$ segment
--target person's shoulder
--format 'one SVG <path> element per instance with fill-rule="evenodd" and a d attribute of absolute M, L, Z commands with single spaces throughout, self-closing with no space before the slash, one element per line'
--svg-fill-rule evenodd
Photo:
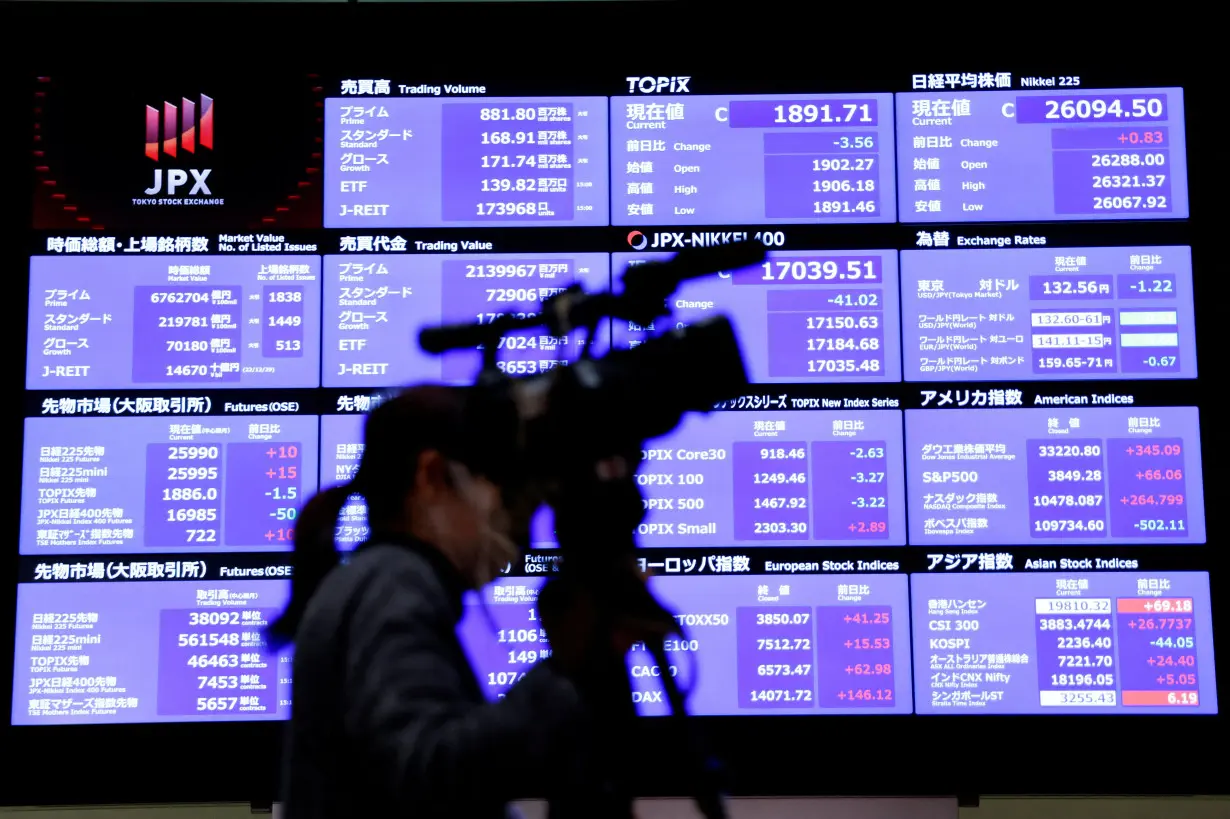
<path fill-rule="evenodd" d="M 425 598 L 435 598 L 445 594 L 442 583 L 431 561 L 423 554 L 396 544 L 371 543 L 357 550 L 335 573 L 334 579 L 347 594 L 369 595 L 378 590 L 405 596 L 404 602 Z"/>
<path fill-rule="evenodd" d="M 398 620 L 437 620 L 437 611 L 448 608 L 448 597 L 428 560 L 415 552 L 395 545 L 369 544 L 351 554 L 345 562 L 330 572 L 313 595 L 305 614 L 298 644 L 307 639 L 302 634 L 316 633 L 333 634 L 337 628 L 362 623 L 369 627 L 376 623 Z"/>
<path fill-rule="evenodd" d="M 433 567 L 429 559 L 418 551 L 396 544 L 374 542 L 363 546 L 351 554 L 345 562 L 346 569 L 364 577 L 390 577 L 400 579 L 415 579 L 434 576 Z"/>

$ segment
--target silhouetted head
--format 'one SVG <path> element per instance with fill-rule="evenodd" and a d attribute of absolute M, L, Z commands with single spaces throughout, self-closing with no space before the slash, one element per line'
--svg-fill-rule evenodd
<path fill-rule="evenodd" d="M 490 581 L 529 544 L 529 522 L 539 503 L 518 481 L 515 415 L 493 404 L 475 388 L 426 385 L 410 388 L 375 408 L 365 420 L 363 455 L 353 481 L 325 489 L 312 497 L 302 509 L 296 522 L 291 600 L 285 612 L 270 628 L 271 639 L 282 644 L 292 641 L 308 601 L 326 575 L 340 563 L 335 541 L 338 517 L 350 498 L 359 494 L 365 499 L 372 543 L 386 536 L 413 537 L 441 551 L 475 589 Z"/>

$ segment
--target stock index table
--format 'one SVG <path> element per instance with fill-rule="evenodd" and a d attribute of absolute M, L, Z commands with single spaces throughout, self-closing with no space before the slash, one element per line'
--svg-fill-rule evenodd
<path fill-rule="evenodd" d="M 880 250 L 829 252 L 769 252 L 763 264 L 684 283 L 672 298 L 669 327 L 641 327 L 630 321 L 612 321 L 612 344 L 615 349 L 632 347 L 664 329 L 680 328 L 719 312 L 730 316 L 744 336 L 762 341 L 743 350 L 751 379 L 754 383 L 853 382 L 900 381 L 897 252 Z M 614 254 L 611 271 L 618 273 L 643 261 L 669 259 L 670 253 Z"/>
<path fill-rule="evenodd" d="M 955 410 L 951 412 L 906 411 L 907 482 L 910 488 L 910 543 L 1012 544 L 1017 543 L 1202 543 L 1206 538 L 1198 411 L 1195 407 L 1099 408 L 1085 409 Z"/>
<path fill-rule="evenodd" d="M 298 506 L 315 491 L 317 478 L 318 420 L 310 416 L 253 416 L 199 417 L 187 423 L 173 417 L 30 419 L 26 420 L 20 544 L 21 554 L 70 555 L 113 554 L 146 551 L 285 551 L 290 547 Z"/>
<path fill-rule="evenodd" d="M 875 576 L 790 577 L 772 582 L 755 577 L 650 578 L 651 588 L 674 613 L 683 634 L 667 642 L 668 668 L 657 667 L 643 644 L 634 646 L 628 657 L 634 700 L 641 715 L 658 716 L 669 713 L 659 678 L 666 674 L 677 678 L 682 689 L 690 690 L 691 714 L 718 716 L 755 713 L 814 714 L 910 713 L 912 708 L 907 590 L 903 575 Z M 536 662 L 550 653 L 536 609 L 541 579 L 499 580 L 468 600 L 461 635 L 490 699 L 500 697 Z"/>
<path fill-rule="evenodd" d="M 100 582 L 85 586 L 70 584 L 23 585 L 18 593 L 13 724 L 53 724 L 288 719 L 290 711 L 290 657 L 269 651 L 262 631 L 284 606 L 288 592 L 286 581 L 234 581 L 225 583 L 175 580 L 150 582 Z"/>
<path fill-rule="evenodd" d="M 896 98 L 898 125 L 898 188 L 904 222 L 927 222 L 1145 219 L 1188 216 L 1186 155 L 1182 88 L 1082 91 L 1002 91 L 900 94 Z"/>
<path fill-rule="evenodd" d="M 327 185 L 324 206 L 326 227 L 474 226 L 491 225 L 608 225 L 607 110 L 604 97 L 538 98 L 328 100 L 325 105 L 325 157 Z"/>
<path fill-rule="evenodd" d="M 945 251 L 903 251 L 903 326 L 906 379 L 922 381 L 1193 378 L 1197 375 L 1190 247 L 1163 247 L 972 249 Z"/>
<path fill-rule="evenodd" d="M 168 255 L 124 257 L 33 257 L 31 261 L 26 383 L 28 389 L 79 389 L 103 387 L 179 387 L 244 388 L 313 387 L 319 384 L 320 336 L 320 256 L 271 255 L 231 256 Z"/>
<path fill-rule="evenodd" d="M 894 222 L 896 214 L 892 157 L 892 100 L 889 94 L 861 95 L 750 97 L 616 97 L 611 99 L 612 225 L 762 224 L 868 222 Z"/>
<path fill-rule="evenodd" d="M 1217 713 L 1208 574 L 1201 573 L 1078 572 L 980 576 L 914 575 L 912 584 L 917 713 L 1041 714 L 1046 713 Z"/>
<path fill-rule="evenodd" d="M 644 504 L 635 534 L 651 589 L 677 616 L 664 668 L 639 644 L 626 657 L 635 706 L 646 717 L 667 714 L 661 678 L 676 677 L 699 716 L 1216 714 L 1212 600 L 1218 569 L 1209 542 L 1200 435 L 1214 424 L 1203 398 L 1217 355 L 1196 323 L 1209 257 L 1188 225 L 1187 93 L 1180 85 L 1081 87 L 1076 77 L 922 73 L 860 90 L 681 77 L 539 88 L 313 78 L 307 130 L 285 143 L 311 145 L 276 204 L 232 210 L 247 194 L 232 153 L 260 143 L 230 96 L 203 87 L 208 103 L 155 106 L 161 87 L 131 114 L 155 132 L 135 158 L 167 184 L 189 172 L 212 193 L 121 192 L 127 210 L 110 214 L 39 122 L 37 240 L 29 262 L 13 722 L 20 725 L 283 720 L 291 714 L 292 655 L 271 650 L 263 630 L 286 602 L 297 518 L 307 497 L 352 480 L 366 452 L 365 413 L 408 383 L 471 384 L 483 348 L 428 356 L 417 343 L 424 326 L 541 316 L 546 301 L 570 288 L 619 291 L 628 267 L 749 236 L 766 244 L 764 263 L 683 283 L 650 324 L 610 319 L 557 336 L 543 328 L 513 332 L 497 343 L 496 365 L 507 377 L 551 377 L 722 314 L 736 325 L 750 387 L 643 445 L 635 478 Z M 489 699 L 500 697 L 551 650 L 538 620 L 537 595 L 562 558 L 550 509 L 534 517 L 529 554 L 467 600 L 458 633 Z M 371 535 L 365 498 L 354 494 L 335 522 L 333 542 L 348 554 Z M 169 214 L 210 213 L 200 230 Z M 644 395 L 643 413 L 659 412 L 662 396 Z M 981 396 L 958 408 L 943 396 Z"/>
<path fill-rule="evenodd" d="M 790 545 L 902 545 L 904 541 L 904 485 L 900 469 L 901 433 L 899 413 L 868 411 L 820 413 L 794 412 L 758 413 L 720 413 L 693 416 L 667 437 L 648 442 L 638 482 L 647 489 L 646 516 L 638 528 L 642 547 L 699 546 L 736 543 Z"/>

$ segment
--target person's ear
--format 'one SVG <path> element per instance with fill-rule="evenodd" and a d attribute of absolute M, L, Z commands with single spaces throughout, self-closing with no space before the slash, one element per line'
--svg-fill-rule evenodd
<path fill-rule="evenodd" d="M 425 499 L 434 499 L 447 490 L 450 484 L 447 472 L 447 462 L 440 452 L 435 450 L 429 450 L 419 453 L 414 484 L 416 493 Z"/>

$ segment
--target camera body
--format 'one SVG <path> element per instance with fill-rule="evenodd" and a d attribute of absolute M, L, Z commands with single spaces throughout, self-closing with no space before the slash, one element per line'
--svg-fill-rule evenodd
<path fill-rule="evenodd" d="M 719 315 L 656 336 L 630 349 L 613 350 L 598 359 L 589 355 L 595 331 L 603 319 L 626 320 L 645 326 L 670 315 L 670 298 L 682 282 L 756 264 L 766 256 L 763 243 L 745 242 L 681 252 L 669 261 L 631 265 L 623 275 L 619 292 L 587 293 L 574 285 L 545 302 L 541 313 L 531 318 L 501 317 L 494 322 L 424 329 L 419 344 L 430 354 L 480 346 L 485 361 L 472 390 L 472 413 L 465 426 L 481 436 L 491 455 L 488 459 L 517 506 L 528 494 L 553 508 L 557 535 L 566 563 L 576 564 L 605 563 L 636 548 L 633 532 L 644 517 L 644 502 L 634 478 L 645 442 L 674 430 L 687 412 L 708 412 L 719 401 L 741 394 L 748 381 L 735 329 L 727 317 Z M 541 326 L 558 337 L 583 328 L 589 336 L 579 360 L 538 375 L 514 378 L 497 368 L 495 352 L 506 333 Z"/>

